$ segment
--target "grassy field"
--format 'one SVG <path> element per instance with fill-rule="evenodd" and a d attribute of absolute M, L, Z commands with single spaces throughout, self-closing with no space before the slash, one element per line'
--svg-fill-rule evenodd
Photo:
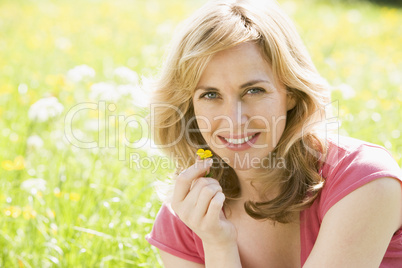
<path fill-rule="evenodd" d="M 202 4 L 200 0 L 194 1 L 62 0 L 19 1 L 1 0 L 0 5 L 0 262 L 1 267 L 161 267 L 156 251 L 143 238 L 151 229 L 153 220 L 160 206 L 154 186 L 155 181 L 168 178 L 173 166 L 146 142 L 149 132 L 143 118 L 149 113 L 145 100 L 148 95 L 137 86 L 146 78 L 156 74 L 161 63 L 163 54 L 177 23 Z M 318 69 L 333 87 L 332 95 L 338 106 L 338 120 L 342 122 L 340 133 L 382 145 L 391 152 L 400 165 L 402 164 L 402 50 L 402 10 L 358 2 L 290 1 L 279 1 L 295 21 Z"/>

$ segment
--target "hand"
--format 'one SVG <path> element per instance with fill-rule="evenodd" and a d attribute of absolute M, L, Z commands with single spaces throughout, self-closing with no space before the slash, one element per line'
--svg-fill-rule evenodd
<path fill-rule="evenodd" d="M 236 243 L 237 236 L 237 232 L 233 224 L 225 218 L 222 210 L 225 199 L 222 189 L 218 181 L 212 178 L 202 177 L 209 169 L 212 164 L 212 158 L 205 160 L 197 160 L 196 163 L 184 171 L 177 177 L 171 206 L 180 219 L 200 237 L 204 244 L 219 246 L 223 246 Z"/>

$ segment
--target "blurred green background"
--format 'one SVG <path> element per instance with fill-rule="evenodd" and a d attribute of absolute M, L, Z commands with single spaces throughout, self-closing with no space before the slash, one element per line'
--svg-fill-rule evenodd
<path fill-rule="evenodd" d="M 148 245 L 143 236 L 151 230 L 153 220 L 160 206 L 154 183 L 168 178 L 173 166 L 146 142 L 149 132 L 143 118 L 148 114 L 147 93 L 139 85 L 157 73 L 169 41 L 177 24 L 204 2 L 197 0 L 144 1 L 65 0 L 0 0 L 0 259 L 0 267 L 161 267 L 156 250 Z M 399 8 L 355 1 L 296 1 L 278 1 L 294 20 L 319 71 L 333 87 L 332 97 L 338 106 L 338 120 L 342 122 L 340 133 L 382 145 L 392 153 L 398 164 L 402 165 L 402 93 L 402 12 Z"/>

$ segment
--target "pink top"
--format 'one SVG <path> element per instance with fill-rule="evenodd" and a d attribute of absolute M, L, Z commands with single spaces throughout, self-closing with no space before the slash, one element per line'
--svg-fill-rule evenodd
<path fill-rule="evenodd" d="M 363 185 L 378 178 L 385 177 L 392 177 L 402 181 L 402 173 L 400 167 L 388 152 L 380 146 L 345 137 L 341 137 L 338 144 L 337 140 L 329 140 L 329 150 L 327 158 L 320 172 L 326 181 L 320 195 L 309 208 L 304 210 L 300 214 L 301 264 L 305 263 L 312 249 L 317 238 L 321 223 L 326 213 L 331 207 L 348 194 Z M 157 216 L 151 233 L 146 236 L 148 242 L 158 248 L 175 256 L 194 262 L 203 264 L 205 260 L 201 239 L 176 216 L 169 205 L 163 204 Z M 396 267 L 402 267 L 402 227 L 393 236 L 381 264 L 381 268 Z"/>

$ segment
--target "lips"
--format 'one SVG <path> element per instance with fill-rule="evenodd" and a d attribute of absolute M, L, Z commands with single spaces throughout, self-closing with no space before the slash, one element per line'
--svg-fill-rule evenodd
<path fill-rule="evenodd" d="M 229 138 L 221 137 L 229 143 L 232 144 L 236 145 L 240 145 L 250 140 L 256 135 L 259 133 L 255 133 L 255 134 L 250 135 L 243 138 L 237 138 L 239 139 L 233 138 Z"/>
<path fill-rule="evenodd" d="M 238 151 L 239 150 L 245 150 L 249 148 L 255 143 L 257 139 L 260 134 L 260 132 L 249 135 L 241 137 L 235 138 L 232 135 L 232 138 L 223 137 L 218 135 L 218 138 L 225 144 L 226 148 Z"/>

